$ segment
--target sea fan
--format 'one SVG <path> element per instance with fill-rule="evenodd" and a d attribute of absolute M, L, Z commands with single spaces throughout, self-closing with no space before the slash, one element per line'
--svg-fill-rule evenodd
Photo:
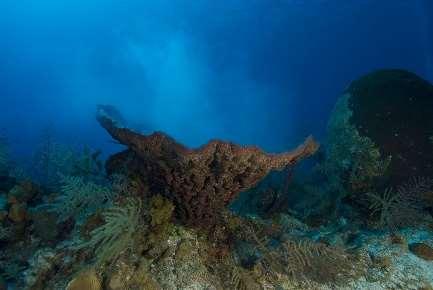
<path fill-rule="evenodd" d="M 378 226 L 382 228 L 388 227 L 389 229 L 394 230 L 397 228 L 420 223 L 423 219 L 423 199 L 425 198 L 426 192 L 430 192 L 432 187 L 433 182 L 429 179 L 425 178 L 415 178 L 400 186 L 395 190 L 392 188 L 386 188 L 383 194 L 373 193 L 366 194 L 372 216 L 379 215 Z"/>
<path fill-rule="evenodd" d="M 424 202 L 428 204 L 433 204 L 433 179 L 425 177 L 414 177 L 407 182 L 402 185 L 398 188 L 399 192 L 405 196 L 413 203 L 419 205 L 417 206 L 422 207 Z"/>
<path fill-rule="evenodd" d="M 379 226 L 384 227 L 392 224 L 392 220 L 393 216 L 397 209 L 401 207 L 401 203 L 403 203 L 403 197 L 400 191 L 396 191 L 392 188 L 386 188 L 382 195 L 375 193 L 367 193 L 366 195 L 370 203 L 369 208 L 371 212 L 371 215 L 379 214 Z"/>
<path fill-rule="evenodd" d="M 358 276 L 365 268 L 362 261 L 355 256 L 348 253 L 342 249 L 315 242 L 305 239 L 297 241 L 289 240 L 284 242 L 281 247 L 280 251 L 287 266 L 287 271 L 288 275 L 298 281 L 315 281 L 322 284 L 334 285 L 347 283 L 347 281 Z"/>
<path fill-rule="evenodd" d="M 113 206 L 102 214 L 105 221 L 103 225 L 95 229 L 90 233 L 91 237 L 89 241 L 80 244 L 75 248 L 80 249 L 95 249 L 96 261 L 96 265 L 100 266 L 113 261 L 124 251 L 132 247 L 135 235 L 140 228 L 142 213 L 142 202 L 138 199 L 130 198 L 126 200 L 125 204 Z"/>
<path fill-rule="evenodd" d="M 61 188 L 61 193 L 55 201 L 50 207 L 50 210 L 57 213 L 63 221 L 73 216 L 79 222 L 81 222 L 90 214 L 94 212 L 99 208 L 103 208 L 110 204 L 117 194 L 108 187 L 99 185 L 89 181 L 85 181 L 83 177 L 71 176 L 63 176 L 61 183 L 63 184 Z"/>
<path fill-rule="evenodd" d="M 244 269 L 238 266 L 233 266 L 231 270 L 230 277 L 230 282 L 232 286 L 233 286 L 235 290 L 252 290 L 261 289 L 258 285 L 254 280 L 250 273 Z"/>

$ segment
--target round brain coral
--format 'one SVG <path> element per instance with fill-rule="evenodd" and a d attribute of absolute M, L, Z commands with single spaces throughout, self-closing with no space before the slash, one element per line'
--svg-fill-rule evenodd
<path fill-rule="evenodd" d="M 66 290 L 102 290 L 102 285 L 99 277 L 94 270 L 89 270 L 79 274 L 68 283 Z"/>

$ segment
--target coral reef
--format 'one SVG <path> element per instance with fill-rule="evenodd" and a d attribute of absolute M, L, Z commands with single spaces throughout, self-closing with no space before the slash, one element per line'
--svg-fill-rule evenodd
<path fill-rule="evenodd" d="M 432 210 L 431 200 L 432 192 L 431 180 L 433 176 L 433 145 L 429 140 L 433 127 L 433 86 L 410 72 L 399 70 L 381 70 L 370 73 L 351 83 L 337 103 L 328 124 L 328 132 L 323 161 L 316 167 L 323 181 L 320 187 L 328 189 L 322 196 L 328 199 L 332 197 L 337 210 L 355 213 L 364 217 L 368 224 L 388 229 L 416 224 L 416 220 L 423 222 L 430 217 Z"/>
<path fill-rule="evenodd" d="M 49 207 L 50 211 L 57 213 L 61 217 L 62 221 L 72 217 L 75 217 L 77 221 L 82 222 L 86 217 L 97 209 L 109 206 L 111 201 L 114 199 L 116 193 L 109 187 L 97 184 L 91 181 L 86 181 L 83 177 L 75 176 L 63 176 L 61 179 L 61 193 Z"/>
<path fill-rule="evenodd" d="M 332 190 L 340 192 L 342 196 L 358 192 L 363 193 L 373 189 L 378 179 L 385 176 L 392 158 L 390 155 L 385 155 L 381 153 L 379 147 L 369 138 L 360 134 L 356 128 L 351 122 L 353 114 L 349 105 L 350 95 L 345 93 L 338 101 L 335 107 L 328 124 L 328 131 L 326 151 L 326 160 L 318 167 L 329 180 L 329 184 Z"/>
<path fill-rule="evenodd" d="M 99 158 L 102 152 L 99 150 L 92 151 L 89 147 L 85 146 L 81 154 L 75 161 L 72 170 L 71 174 L 75 176 L 81 176 L 87 180 L 92 179 L 94 180 L 99 178 L 104 174 L 103 165 L 103 161 Z"/>
<path fill-rule="evenodd" d="M 122 206 L 117 205 L 110 208 L 103 213 L 104 224 L 91 231 L 89 241 L 84 242 L 77 245 L 76 249 L 88 249 L 95 250 L 96 264 L 97 266 L 101 266 L 114 260 L 125 250 L 130 249 L 134 244 L 134 238 L 140 228 L 142 215 L 141 213 L 142 209 L 141 201 L 136 199 L 127 199 Z"/>
<path fill-rule="evenodd" d="M 357 125 L 354 97 L 367 92 L 354 90 L 354 84 L 339 101 L 328 125 L 328 145 L 312 166 L 295 168 L 296 163 L 318 151 L 318 144 L 310 138 L 291 153 L 268 154 L 255 147 L 243 147 L 223 141 L 212 141 L 197 149 L 188 149 L 161 132 L 145 136 L 124 127 L 124 121 L 114 107 L 99 107 L 98 120 L 112 137 L 128 148 L 110 157 L 106 165 L 108 176 L 102 167 L 101 152 L 86 148 L 79 152 L 58 144 L 49 136 L 40 151 L 39 162 L 30 175 L 11 175 L 11 167 L 0 177 L 0 289 L 14 285 L 15 289 L 119 290 L 128 289 L 243 289 L 306 289 L 379 289 L 430 289 L 433 282 L 432 260 L 433 222 L 433 180 L 431 175 L 411 175 L 420 172 L 428 172 L 428 166 L 416 170 L 410 169 L 404 179 L 397 182 L 393 173 L 396 155 Z M 29 176 L 41 182 L 41 186 L 19 176 Z"/>
<path fill-rule="evenodd" d="M 202 227 L 211 227 L 224 207 L 237 196 L 239 192 L 246 190 L 252 187 L 272 170 L 278 170 L 293 165 L 316 152 L 318 144 L 310 137 L 294 151 L 278 154 L 267 154 L 255 147 L 241 147 L 231 143 L 220 141 L 212 141 L 197 150 L 189 149 L 162 133 L 157 133 L 147 136 L 141 135 L 123 127 L 106 112 L 106 107 L 100 106 L 98 112 L 98 120 L 114 139 L 127 146 L 128 150 L 111 157 L 107 164 L 107 172 L 112 173 L 123 169 L 127 175 L 136 177 L 151 194 L 161 194 L 172 200 L 175 204 L 177 217 L 186 224 Z"/>
<path fill-rule="evenodd" d="M 373 193 L 367 192 L 366 196 L 369 203 L 370 214 L 373 215 L 378 214 L 378 226 L 381 228 L 385 228 L 394 229 L 400 227 L 419 225 L 426 221 L 428 217 L 427 213 L 423 213 L 423 209 L 429 205 L 425 198 L 431 190 L 432 186 L 432 180 L 425 178 L 413 178 L 413 179 L 397 187 L 397 189 L 389 188 L 385 189 L 384 194 Z"/>
<path fill-rule="evenodd" d="M 425 80 L 412 73 L 402 70 L 380 70 L 371 73 L 353 82 L 346 91 L 350 96 L 348 101 L 350 109 L 353 113 L 350 121 L 356 128 L 361 136 L 368 137 L 379 149 L 383 156 L 392 156 L 389 173 L 389 179 L 394 187 L 412 177 L 423 176 L 433 177 L 433 145 L 429 139 L 433 131 L 433 86 Z"/>

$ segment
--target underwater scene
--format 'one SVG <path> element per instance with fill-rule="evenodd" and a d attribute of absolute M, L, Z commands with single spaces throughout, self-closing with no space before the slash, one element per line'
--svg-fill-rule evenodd
<path fill-rule="evenodd" d="M 433 290 L 433 0 L 424 0 L 102 0 L 0 0 L 0 290 L 307 290 L 372 289 Z"/>

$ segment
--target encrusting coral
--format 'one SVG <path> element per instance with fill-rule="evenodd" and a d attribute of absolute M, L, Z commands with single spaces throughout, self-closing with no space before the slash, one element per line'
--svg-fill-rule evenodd
<path fill-rule="evenodd" d="M 172 200 L 176 207 L 177 218 L 187 225 L 202 227 L 212 227 L 223 208 L 235 198 L 239 192 L 246 190 L 254 186 L 272 170 L 280 170 L 288 166 L 293 166 L 301 160 L 315 153 L 319 147 L 312 137 L 307 138 L 305 142 L 293 151 L 279 154 L 268 154 L 256 147 L 242 147 L 232 143 L 215 140 L 197 149 L 190 149 L 180 144 L 165 134 L 158 132 L 151 135 L 142 135 L 123 127 L 120 122 L 109 115 L 114 109 L 109 106 L 99 106 L 97 119 L 113 138 L 122 144 L 127 146 L 128 150 L 112 156 L 107 163 L 107 170 L 109 174 L 123 169 L 127 175 L 134 176 L 149 190 L 152 195 L 161 194 Z"/>

